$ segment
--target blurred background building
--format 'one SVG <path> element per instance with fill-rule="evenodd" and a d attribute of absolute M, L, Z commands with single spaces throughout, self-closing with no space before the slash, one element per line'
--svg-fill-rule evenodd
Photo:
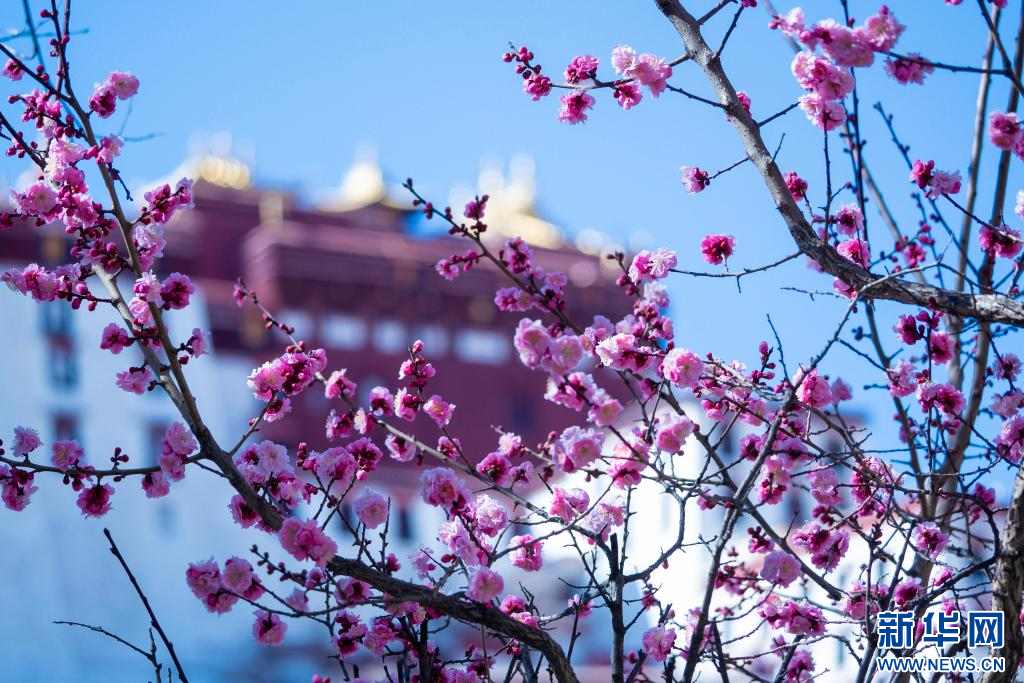
<path fill-rule="evenodd" d="M 227 154 L 197 154 L 173 174 L 194 178 L 195 208 L 177 215 L 167 226 L 168 247 L 158 269 L 189 274 L 200 291 L 188 309 L 168 315 L 176 338 L 186 339 L 195 327 L 212 332 L 214 354 L 191 362 L 186 370 L 208 424 L 220 442 L 232 445 L 261 407 L 244 384 L 251 369 L 281 353 L 286 342 L 278 333 L 268 332 L 254 306 L 236 307 L 231 290 L 239 275 L 309 346 L 327 348 L 330 369 L 347 368 L 364 396 L 374 385 L 396 386 L 398 368 L 415 338 L 424 340 L 426 355 L 439 371 L 429 387 L 457 405 L 453 424 L 466 452 L 478 460 L 495 447 L 499 425 L 535 443 L 578 419 L 576 413 L 541 403 L 546 377 L 521 367 L 510 340 L 518 315 L 498 312 L 492 298 L 500 282 L 492 268 L 478 267 L 452 284 L 436 274 L 437 260 L 467 250 L 468 244 L 425 224 L 402 189 L 389 184 L 372 154 L 362 152 L 337 189 L 315 206 L 302 203 L 293 192 L 253 185 L 250 166 Z M 130 484 L 119 487 L 112 514 L 100 521 L 80 519 L 70 490 L 40 476 L 41 491 L 25 513 L 1 512 L 0 541 L 12 551 L 0 559 L 4 575 L 26 574 L 25 548 L 37 547 L 40 556 L 23 582 L 22 602 L 0 619 L 0 640 L 42 653 L 30 640 L 51 632 L 55 642 L 68 643 L 43 669 L 35 657 L 13 665 L 14 680 L 33 680 L 36 672 L 79 680 L 123 680 L 109 672 L 124 670 L 127 681 L 146 664 L 121 647 L 88 634 L 54 632 L 53 619 L 67 619 L 105 626 L 132 640 L 145 642 L 145 621 L 133 595 L 105 550 L 100 528 L 109 523 L 143 582 L 161 596 L 182 596 L 164 604 L 162 616 L 198 680 L 278 681 L 293 671 L 305 674 L 326 662 L 325 637 L 295 625 L 284 645 L 270 652 L 251 641 L 244 607 L 218 619 L 206 614 L 184 585 L 186 563 L 215 554 L 221 561 L 266 538 L 235 528 L 226 509 L 230 493 L 216 478 L 195 471 L 163 500 L 149 501 Z M 0 382 L 16 400 L 4 408 L 4 431 L 21 424 L 38 428 L 46 444 L 62 438 L 79 438 L 91 463 L 102 465 L 118 445 L 138 463 L 156 463 L 161 435 L 178 416 L 158 391 L 139 398 L 114 388 L 114 373 L 139 361 L 134 348 L 117 357 L 99 349 L 101 330 L 112 318 L 107 310 L 73 312 L 64 302 L 44 306 L 10 292 L 0 299 L 6 327 L 0 338 L 0 355 L 18 362 L 0 364 Z M 491 194 L 487 222 L 496 245 L 513 234 L 527 238 L 543 268 L 567 273 L 572 291 L 568 316 L 587 325 L 596 313 L 625 314 L 629 305 L 613 282 L 617 274 L 592 237 L 582 251 L 567 244 L 560 229 L 536 214 L 531 161 L 520 157 L 506 174 L 486 167 L 475 191 Z M 433 538 L 441 518 L 416 503 L 419 469 L 384 460 L 370 484 L 393 497 L 392 543 L 399 557 Z M 54 267 L 66 261 L 68 243 L 61 226 L 18 225 L 0 234 L 0 270 L 33 262 Z M 300 396 L 291 414 L 257 433 L 293 449 L 301 442 L 325 448 L 324 421 L 330 406 L 315 387 Z M 602 637 L 577 650 L 580 661 L 608 661 Z M 551 582 L 551 597 L 561 606 L 571 593 L 567 585 Z M 96 609 L 95 591 L 102 591 L 106 608 Z M 72 569 L 57 558 L 80 557 Z M 212 650 L 237 653 L 227 659 Z"/>

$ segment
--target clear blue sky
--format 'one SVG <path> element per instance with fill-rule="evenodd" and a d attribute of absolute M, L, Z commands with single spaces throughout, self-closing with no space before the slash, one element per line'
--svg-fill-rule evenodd
<path fill-rule="evenodd" d="M 228 131 L 239 146 L 254 149 L 257 181 L 312 195 L 336 184 L 362 141 L 377 144 L 382 165 L 396 180 L 411 175 L 421 187 L 443 202 L 452 184 L 474 182 L 482 158 L 506 159 L 524 151 L 536 160 L 541 212 L 572 230 L 594 228 L 623 238 L 640 229 L 679 252 L 683 268 L 704 269 L 697 244 L 708 231 L 734 233 L 739 241 L 733 267 L 754 267 L 792 251 L 791 243 L 752 167 L 740 167 L 694 198 L 680 189 L 677 167 L 687 163 L 718 170 L 743 156 L 736 136 L 717 111 L 669 93 L 622 113 L 605 91 L 586 125 L 571 127 L 557 122 L 555 96 L 534 104 L 520 92 L 519 78 L 499 58 L 508 41 L 528 44 L 548 71 L 558 73 L 574 54 L 593 53 L 606 65 L 611 48 L 621 42 L 671 58 L 681 53 L 680 40 L 651 2 L 536 3 L 423 2 L 205 2 L 186 0 L 174 3 L 78 3 L 73 25 L 89 30 L 73 44 L 73 68 L 80 83 L 92 84 L 114 68 L 133 70 L 143 83 L 128 120 L 120 111 L 107 125 L 129 136 L 158 135 L 127 147 L 122 165 L 129 180 L 162 177 L 184 160 L 191 135 Z M 746 280 L 742 298 L 729 281 L 674 279 L 674 316 L 682 345 L 754 361 L 757 341 L 770 335 L 764 314 L 771 311 L 792 364 L 817 350 L 826 328 L 840 317 L 843 304 L 780 290 L 786 284 L 830 291 L 832 278 L 814 275 L 796 261 L 775 273 Z M 916 220 L 905 169 L 869 104 L 883 98 L 916 155 L 936 159 L 939 167 L 966 169 L 977 76 L 936 73 L 922 86 L 901 87 L 886 78 L 878 64 L 860 77 L 868 159 L 906 231 L 913 232 Z M 765 11 L 748 10 L 724 58 L 735 84 L 751 94 L 755 116 L 769 115 L 801 94 L 788 70 L 792 52 L 776 33 L 768 30 Z M 897 17 L 910 27 L 897 48 L 967 64 L 979 63 L 986 35 L 974 3 L 949 8 L 939 0 L 890 2 Z M 786 134 L 779 164 L 808 178 L 815 205 L 824 194 L 819 135 L 796 110 L 767 130 L 770 145 Z M 699 93 L 708 91 L 696 68 L 683 64 L 673 82 Z M 809 21 L 835 15 L 839 3 L 812 2 Z M 16 2 L 0 9 L 0 26 L 18 24 Z M 874 12 L 879 4 L 852 0 L 852 12 L 860 19 Z M 5 159 L 3 176 L 12 183 L 22 166 Z M 708 31 L 719 36 L 729 18 L 723 14 Z M 858 359 L 840 350 L 855 379 Z M 838 172 L 849 171 L 843 154 L 832 155 Z M 999 83 L 994 101 L 1005 101 L 1006 86 Z M 688 2 L 696 12 L 713 3 Z M 876 236 L 883 229 L 871 211 Z"/>

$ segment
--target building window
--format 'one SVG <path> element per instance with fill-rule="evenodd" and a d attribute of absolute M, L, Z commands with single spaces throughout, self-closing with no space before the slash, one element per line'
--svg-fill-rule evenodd
<path fill-rule="evenodd" d="M 367 326 L 361 318 L 355 316 L 331 313 L 326 315 L 323 319 L 320 332 L 321 339 L 329 348 L 353 350 L 360 349 L 365 345 L 367 334 Z"/>
<path fill-rule="evenodd" d="M 524 432 L 532 430 L 536 425 L 536 419 L 535 402 L 527 398 L 513 399 L 510 404 L 511 422 L 512 427 L 515 431 Z"/>
<path fill-rule="evenodd" d="M 149 423 L 146 428 L 145 439 L 145 449 L 143 466 L 155 466 L 159 464 L 159 458 L 162 452 L 162 440 L 165 435 L 169 425 L 165 422 L 154 421 Z"/>
<path fill-rule="evenodd" d="M 69 306 L 55 304 L 40 307 L 41 321 L 44 334 L 46 338 L 48 352 L 47 369 L 51 383 L 56 387 L 66 389 L 74 387 L 78 380 L 78 371 L 73 332 L 72 311 Z"/>
<path fill-rule="evenodd" d="M 78 422 L 76 416 L 65 414 L 54 415 L 53 422 L 54 441 L 64 440 L 79 439 Z"/>
<path fill-rule="evenodd" d="M 408 542 L 414 538 L 411 519 L 408 508 L 404 506 L 398 506 L 397 517 L 395 521 L 398 538 L 403 541 Z"/>
<path fill-rule="evenodd" d="M 448 352 L 449 337 L 447 332 L 443 326 L 431 324 L 428 324 L 415 327 L 411 336 L 413 340 L 422 340 L 424 344 L 426 354 L 432 358 L 438 358 L 443 356 Z"/>
<path fill-rule="evenodd" d="M 68 337 L 52 336 L 48 339 L 49 359 L 47 364 L 51 383 L 56 387 L 64 389 L 72 388 L 77 384 L 78 376 L 76 355 L 71 341 Z"/>
<path fill-rule="evenodd" d="M 489 365 L 500 365 L 508 359 L 509 353 L 509 342 L 505 334 L 496 331 L 486 330 L 470 330 L 461 331 L 455 338 L 455 355 L 465 362 Z"/>
<path fill-rule="evenodd" d="M 242 320 L 240 325 L 241 339 L 246 346 L 252 348 L 258 348 L 264 345 L 266 339 L 267 331 L 265 324 L 259 311 L 254 306 L 245 306 L 242 312 Z"/>
<path fill-rule="evenodd" d="M 387 354 L 397 354 L 403 352 L 410 343 L 405 326 L 394 320 L 383 320 L 376 323 L 373 332 L 373 345 L 377 351 Z"/>

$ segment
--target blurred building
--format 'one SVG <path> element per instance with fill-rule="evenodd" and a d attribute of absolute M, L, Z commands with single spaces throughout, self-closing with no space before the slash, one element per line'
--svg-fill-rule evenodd
<path fill-rule="evenodd" d="M 313 348 L 327 349 L 330 369 L 347 368 L 363 399 L 374 385 L 396 388 L 398 368 L 414 339 L 424 340 L 425 354 L 438 370 L 428 389 L 457 404 L 453 426 L 467 452 L 477 459 L 495 448 L 497 426 L 522 434 L 529 443 L 543 440 L 549 430 L 562 428 L 577 416 L 539 401 L 545 389 L 545 377 L 520 366 L 512 344 L 512 333 L 520 314 L 501 313 L 493 302 L 494 291 L 507 283 L 486 263 L 450 283 L 433 270 L 437 260 L 469 249 L 468 241 L 438 234 L 440 225 L 428 224 L 435 234 L 426 237 L 420 213 L 411 211 L 408 194 L 389 187 L 375 161 L 364 157 L 350 168 L 337 191 L 319 208 L 303 207 L 293 194 L 251 186 L 245 167 L 232 159 L 206 157 L 195 164 L 194 210 L 177 214 L 167 227 L 168 250 L 162 269 L 187 273 L 205 294 L 217 360 L 250 369 L 282 352 L 286 340 L 276 331 L 267 331 L 256 308 L 237 306 L 232 298 L 233 283 L 240 275 L 265 304 Z M 616 273 L 599 258 L 568 247 L 557 228 L 534 212 L 532 182 L 523 160 L 518 162 L 509 181 L 493 170 L 485 170 L 480 183 L 491 195 L 487 222 L 496 244 L 516 233 L 534 245 L 538 261 L 546 270 L 566 272 L 571 284 L 569 317 L 587 325 L 596 313 L 625 313 L 629 304 L 614 283 Z M 329 406 L 321 390 L 309 390 L 299 397 L 290 416 L 263 428 L 265 436 L 292 448 L 303 440 L 316 450 L 326 446 L 324 422 Z M 432 443 L 438 437 L 436 430 L 424 429 L 422 437 Z"/>
<path fill-rule="evenodd" d="M 168 249 L 159 269 L 187 273 L 200 289 L 190 308 L 168 315 L 175 338 L 186 339 L 195 326 L 212 332 L 213 354 L 189 364 L 186 371 L 208 425 L 222 445 L 232 445 L 261 407 L 244 384 L 251 369 L 281 353 L 286 341 L 266 328 L 253 306 L 236 307 L 231 289 L 239 276 L 312 347 L 327 348 L 330 369 L 347 368 L 364 396 L 376 384 L 396 388 L 398 368 L 412 340 L 421 339 L 437 373 L 429 388 L 457 405 L 452 426 L 470 456 L 478 459 L 495 447 L 499 425 L 534 443 L 578 419 L 576 413 L 542 402 L 546 376 L 521 367 L 510 340 L 518 315 L 498 312 L 493 302 L 494 289 L 505 284 L 485 265 L 448 283 L 433 270 L 437 260 L 469 249 L 465 241 L 451 238 L 410 210 L 410 199 L 389 186 L 374 159 L 363 157 L 348 170 L 338 189 L 317 207 L 306 206 L 291 192 L 253 186 L 250 167 L 226 155 L 203 155 L 190 160 L 174 175 L 194 177 L 195 208 L 177 215 L 167 226 Z M 86 632 L 69 633 L 49 622 L 63 618 L 105 626 L 134 641 L 145 642 L 146 622 L 106 551 L 100 529 L 108 524 L 123 543 L 142 584 L 152 586 L 157 609 L 197 680 L 279 680 L 323 663 L 325 639 L 295 626 L 284 646 L 271 652 L 252 643 L 245 608 L 215 618 L 188 594 L 182 575 L 187 562 L 215 555 L 222 560 L 267 537 L 235 528 L 226 509 L 230 493 L 217 478 L 195 471 L 164 500 L 150 501 L 131 485 L 118 488 L 112 513 L 102 520 L 82 520 L 70 492 L 56 481 L 44 482 L 33 504 L 22 514 L 1 510 L 0 541 L 9 550 L 46 546 L 44 557 L 8 552 L 0 563 L 4 576 L 28 576 L 4 612 L 21 617 L 0 619 L 0 639 L 15 649 L 38 654 L 19 663 L 12 680 L 69 679 L 93 670 L 105 682 L 115 670 L 142 671 L 130 652 Z M 48 445 L 59 438 L 80 438 L 90 463 L 103 464 L 118 445 L 137 463 L 155 463 L 162 434 L 177 415 L 158 391 L 139 399 L 114 388 L 115 372 L 140 362 L 135 347 L 116 357 L 98 348 L 102 328 L 113 319 L 106 310 L 72 312 L 66 304 L 41 305 L 7 292 L 0 299 L 6 330 L 0 337 L 0 382 L 6 389 L 2 439 L 17 425 L 34 426 Z M 480 176 L 480 191 L 491 195 L 487 222 L 496 245 L 512 234 L 526 237 L 544 269 L 566 272 L 570 282 L 570 317 L 586 325 L 597 312 L 622 315 L 629 305 L 614 284 L 616 274 L 589 241 L 585 253 L 568 245 L 557 227 L 536 214 L 530 162 L 518 160 L 508 176 L 489 168 Z M 392 549 L 402 558 L 417 544 L 432 541 L 441 517 L 413 502 L 419 469 L 385 460 L 371 483 L 393 497 Z M 0 271 L 34 262 L 54 267 L 66 261 L 68 242 L 60 226 L 18 225 L 0 233 Z M 295 449 L 299 442 L 325 447 L 324 423 L 329 407 L 321 389 L 312 388 L 299 397 L 291 414 L 257 434 Z M 563 605 L 570 589 L 552 581 L 552 599 Z M 41 666 L 42 652 L 57 642 L 60 654 Z M 593 653 L 579 651 L 582 660 L 605 653 L 601 637 Z M 432 443 L 438 434 L 426 428 L 420 435 Z"/>

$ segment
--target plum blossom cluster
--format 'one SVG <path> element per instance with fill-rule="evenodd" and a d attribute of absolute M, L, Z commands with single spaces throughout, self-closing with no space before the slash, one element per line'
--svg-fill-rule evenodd
<path fill-rule="evenodd" d="M 800 98 L 799 105 L 811 122 L 826 132 L 843 125 L 847 117 L 842 101 L 853 89 L 854 81 L 850 69 L 856 67 L 869 67 L 873 64 L 876 53 L 889 54 L 906 28 L 897 19 L 884 4 L 876 13 L 857 26 L 845 26 L 829 18 L 812 25 L 807 25 L 803 10 L 796 8 L 784 16 L 776 16 L 771 23 L 771 27 L 779 30 L 805 48 L 795 56 L 791 69 L 798 83 L 808 92 Z M 922 82 L 931 65 L 917 55 L 905 58 L 889 59 L 886 63 L 886 71 L 901 83 Z"/>
<path fill-rule="evenodd" d="M 612 49 L 610 63 L 617 77 L 605 84 L 598 79 L 600 60 L 592 55 L 576 55 L 564 70 L 565 83 L 559 86 L 571 91 L 560 97 L 559 121 L 575 125 L 586 121 L 588 112 L 597 102 L 589 91 L 598 86 L 611 88 L 614 99 L 625 111 L 639 104 L 643 97 L 645 87 L 652 97 L 656 98 L 668 88 L 667 81 L 673 74 L 673 64 L 651 53 L 638 53 L 629 45 L 618 45 Z M 503 54 L 503 61 L 516 64 L 515 71 L 524 78 L 523 91 L 535 101 L 547 96 L 554 87 L 549 77 L 541 74 L 541 66 L 533 62 L 534 54 L 524 46 Z"/>
<path fill-rule="evenodd" d="M 257 308 L 267 328 L 283 334 L 282 353 L 252 370 L 247 383 L 261 407 L 231 451 L 208 432 L 188 382 L 191 360 L 209 352 L 209 338 L 198 328 L 185 340 L 171 338 L 167 319 L 191 305 L 197 289 L 186 274 L 158 270 L 169 237 L 162 226 L 193 203 L 190 180 L 146 192 L 136 214 L 124 213 L 119 182 L 125 139 L 95 132 L 140 86 L 131 73 L 115 71 L 83 103 L 11 52 L 2 74 L 35 90 L 12 97 L 36 143 L 14 134 L 10 153 L 34 164 L 31 180 L 13 192 L 4 230 L 60 224 L 70 239 L 68 264 L 14 268 L 0 276 L 12 289 L 41 303 L 110 313 L 98 345 L 125 361 L 111 383 L 133 395 L 162 390 L 182 415 L 160 437 L 156 462 L 141 465 L 117 447 L 107 463 L 74 439 L 43 440 L 31 427 L 15 427 L 10 444 L 0 443 L 0 499 L 8 510 L 25 510 L 48 475 L 70 489 L 82 516 L 109 515 L 118 485 L 134 479 L 148 498 L 163 498 L 198 465 L 219 475 L 232 492 L 226 511 L 241 528 L 260 532 L 251 558 L 206 559 L 181 568 L 186 586 L 209 612 L 252 611 L 252 638 L 269 647 L 288 641 L 290 624 L 301 619 L 321 627 L 346 678 L 370 660 L 404 683 L 505 678 L 577 680 L 570 658 L 578 640 L 596 634 L 611 645 L 605 664 L 616 683 L 679 671 L 685 681 L 733 672 L 763 680 L 812 681 L 826 673 L 830 647 L 843 646 L 870 672 L 873 615 L 886 610 L 1001 606 L 1006 563 L 1024 552 L 1024 530 L 1016 536 L 990 478 L 1017 471 L 1024 456 L 1024 395 L 1018 387 L 1022 364 L 1003 325 L 1018 296 L 1020 232 L 1007 224 L 991 225 L 962 210 L 977 242 L 945 244 L 951 223 L 940 214 L 965 181 L 901 150 L 916 188 L 917 232 L 895 229 L 894 249 L 881 249 L 866 195 L 861 120 L 843 105 L 858 86 L 854 74 L 884 54 L 887 72 L 900 83 L 920 83 L 943 64 L 892 52 L 905 29 L 885 6 L 863 21 L 806 23 L 799 9 L 771 21 L 799 48 L 789 69 L 805 92 L 798 105 L 825 132 L 841 127 L 853 173 L 845 184 L 827 175 L 824 207 L 811 206 L 810 184 L 794 170 L 782 176 L 764 151 L 746 157 L 765 170 L 773 198 L 787 222 L 803 221 L 797 244 L 816 268 L 834 274 L 842 320 L 819 352 L 794 360 L 776 343 L 737 341 L 741 357 L 700 349 L 699 326 L 715 322 L 686 317 L 686 296 L 671 297 L 667 278 L 680 270 L 680 255 L 665 246 L 612 256 L 619 303 L 581 319 L 567 275 L 544 267 L 548 254 L 515 237 L 496 242 L 487 234 L 488 196 L 477 196 L 458 212 L 435 206 L 406 182 L 417 209 L 466 244 L 434 267 L 447 282 L 474 268 L 490 268 L 504 279 L 492 297 L 497 310 L 519 318 L 507 330 L 520 365 L 535 373 L 558 426 L 536 440 L 496 425 L 493 446 L 478 453 L 462 446 L 457 429 L 475 418 L 472 402 L 442 395 L 430 346 L 415 340 L 389 383 L 358 387 L 359 371 L 332 367 L 324 349 L 310 348 L 239 280 L 234 299 Z M 610 55 L 614 79 L 602 82 L 598 57 L 574 56 L 555 85 L 525 46 L 505 53 L 534 101 L 562 88 L 560 121 L 584 123 L 602 88 L 626 110 L 671 88 L 667 81 L 682 64 L 710 71 L 729 122 L 750 144 L 763 125 L 750 120 L 751 97 L 726 86 L 720 55 L 752 0 L 743 1 L 712 58 L 702 36 L 707 22 L 677 11 L 687 55 L 672 62 L 619 44 Z M 324 391 L 322 448 L 262 438 L 261 425 L 294 417 L 300 393 Z M 392 536 L 393 478 L 414 481 L 417 514 L 434 525 L 410 547 Z M 861 421 L 859 392 L 881 392 L 893 407 L 897 441 L 885 445 Z M 1017 115 L 994 110 L 983 133 L 1007 160 L 1024 145 Z M 920 266 L 945 248 L 964 255 L 958 291 Z M 738 259 L 733 235 L 711 233 L 699 243 L 704 261 L 717 267 Z M 701 193 L 716 175 L 691 165 L 682 170 L 683 186 Z M 63 26 L 53 21 L 57 82 L 68 74 Z M 889 275 L 855 288 L 879 263 L 894 267 Z M 1003 294 L 984 315 L 964 302 Z M 94 199 L 86 178 L 97 173 L 108 196 Z M 700 274 L 738 279 L 760 269 Z M 874 297 L 901 302 L 898 312 L 866 300 Z M 870 381 L 848 375 L 861 360 Z M 573 595 L 550 590 L 556 575 Z M 448 637 L 455 621 L 470 626 Z"/>

